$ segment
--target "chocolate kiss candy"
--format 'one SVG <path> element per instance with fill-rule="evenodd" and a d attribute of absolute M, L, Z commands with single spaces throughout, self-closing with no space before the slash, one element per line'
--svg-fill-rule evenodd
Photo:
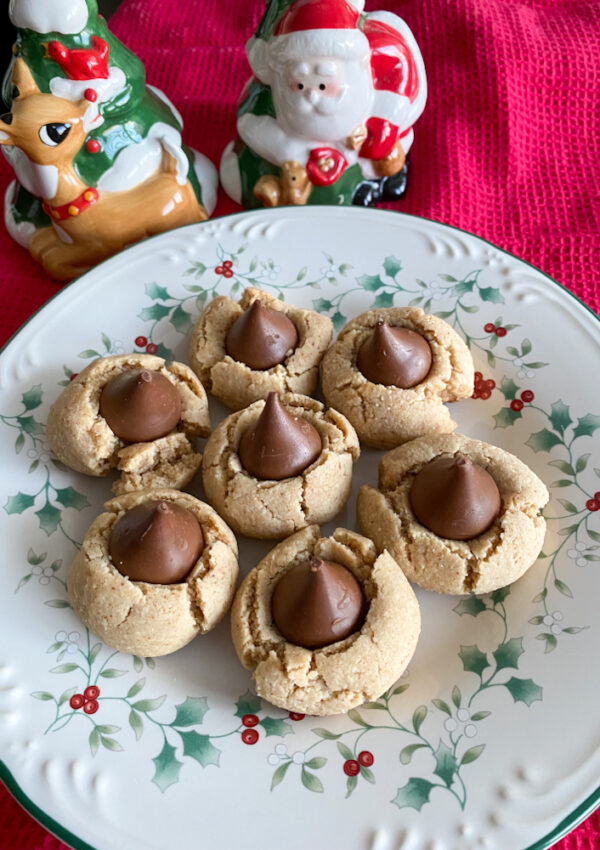
<path fill-rule="evenodd" d="M 109 545 L 110 558 L 118 571 L 132 580 L 161 584 L 172 584 L 182 581 L 196 563 L 204 547 L 204 539 L 201 527 L 191 512 L 175 503 L 164 501 L 152 501 L 137 506 L 126 512 L 114 525 Z"/>
<path fill-rule="evenodd" d="M 496 518 L 501 508 L 501 500 L 498 488 L 492 476 L 483 468 L 464 456 L 441 456 L 427 463 L 415 476 L 410 493 L 410 500 L 413 511 L 420 523 L 441 537 L 458 540 L 464 540 L 476 537 L 488 529 Z"/>
<path fill-rule="evenodd" d="M 290 414 L 282 404 L 276 392 L 271 392 L 255 425 L 244 432 L 240 441 L 238 453 L 244 469 L 254 477 L 263 480 L 279 480 L 298 475 L 318 457 L 322 450 L 321 438 L 317 430 L 306 420 Z"/>
<path fill-rule="evenodd" d="M 181 414 L 181 399 L 175 386 L 165 377 L 158 372 L 139 369 L 130 369 L 111 379 L 103 389 L 100 399 L 100 413 L 106 420 L 112 431 L 122 440 L 130 443 L 151 441 L 170 433 L 178 424 Z"/>
<path fill-rule="evenodd" d="M 370 382 L 406 389 L 414 386 L 422 381 L 430 371 L 432 360 L 431 348 L 424 337 L 412 330 L 402 327 L 391 327 L 383 321 L 379 321 L 371 334 L 360 347 L 357 356 L 357 367 Z"/>
<path fill-rule="evenodd" d="M 359 629 L 362 624 L 365 601 L 360 584 L 349 570 L 340 564 L 314 557 L 309 560 L 296 565 L 286 572 L 278 582 L 273 592 L 271 608 L 275 624 L 285 638 L 296 645 L 311 649 L 323 647 L 343 639 Z"/>
<path fill-rule="evenodd" d="M 249 308 L 231 326 L 226 338 L 226 351 L 232 358 L 245 364 L 255 370 L 266 370 L 283 362 L 288 351 L 296 347 L 298 340 L 298 333 L 296 327 L 284 313 L 265 307 L 260 299 L 256 299 Z"/>

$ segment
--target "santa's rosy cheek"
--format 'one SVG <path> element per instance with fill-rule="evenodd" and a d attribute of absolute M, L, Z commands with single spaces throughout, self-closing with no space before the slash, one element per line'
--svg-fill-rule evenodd
<path fill-rule="evenodd" d="M 325 97 L 335 97 L 340 93 L 341 89 L 341 85 L 336 81 L 328 81 L 326 82 L 322 82 L 318 85 L 318 89 L 320 94 Z"/>
<path fill-rule="evenodd" d="M 295 91 L 303 91 L 306 87 L 305 83 L 300 80 L 296 79 L 291 79 L 288 84 L 290 90 Z"/>

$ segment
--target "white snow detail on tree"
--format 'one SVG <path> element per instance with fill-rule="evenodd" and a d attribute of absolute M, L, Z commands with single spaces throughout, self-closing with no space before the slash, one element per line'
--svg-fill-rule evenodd
<path fill-rule="evenodd" d="M 167 151 L 176 161 L 177 182 L 181 185 L 185 184 L 189 167 L 189 162 L 182 148 L 181 134 L 173 127 L 162 122 L 157 122 L 150 129 L 147 136 L 142 142 L 130 145 L 119 152 L 112 165 L 102 176 L 98 182 L 97 187 L 100 191 L 115 192 L 127 191 L 142 183 L 161 169 L 163 151 Z"/>
<path fill-rule="evenodd" d="M 56 32 L 64 34 L 76 34 L 81 32 L 86 26 L 88 19 L 88 10 L 85 0 L 10 0 L 9 11 L 10 20 L 17 29 L 29 29 L 39 33 L 45 33 Z"/>

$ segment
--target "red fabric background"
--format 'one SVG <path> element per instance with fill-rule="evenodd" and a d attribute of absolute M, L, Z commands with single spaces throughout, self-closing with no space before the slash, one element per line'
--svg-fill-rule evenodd
<path fill-rule="evenodd" d="M 389 0 L 384 6 L 404 16 L 421 47 L 427 69 L 430 91 L 427 109 L 417 125 L 409 190 L 399 209 L 467 229 L 526 259 L 553 276 L 598 312 L 600 307 L 597 259 L 600 253 L 600 111 L 598 107 L 600 38 L 600 2 L 596 0 L 413 0 Z M 115 33 L 145 61 L 149 81 L 165 90 L 184 115 L 186 140 L 217 162 L 223 148 L 234 133 L 236 99 L 249 72 L 244 53 L 244 42 L 254 31 L 264 7 L 260 0 L 127 0 L 110 23 Z M 0 283 L 0 344 L 58 289 L 0 227 L 1 278 Z M 47 835 L 19 807 L 4 789 L 0 789 L 0 832 L 2 850 L 62 850 L 64 845 Z M 600 846 L 600 816 L 598 812 L 556 847 L 562 850 L 591 850 Z M 217 214 L 235 211 L 236 206 L 221 194 Z M 0 165 L 0 191 L 4 191 L 11 175 L 4 161 Z M 371 0 L 366 9 L 380 6 Z"/>

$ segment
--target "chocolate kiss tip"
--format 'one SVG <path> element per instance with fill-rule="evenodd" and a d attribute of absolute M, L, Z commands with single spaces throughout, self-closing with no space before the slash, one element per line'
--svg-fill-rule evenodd
<path fill-rule="evenodd" d="M 395 386 L 402 389 L 407 389 L 421 382 L 430 371 L 432 360 L 432 353 L 428 342 L 422 335 L 408 328 L 402 327 L 392 327 L 383 320 L 379 320 L 371 333 L 359 348 L 357 355 L 357 367 L 369 381 L 387 386 Z"/>
<path fill-rule="evenodd" d="M 280 480 L 300 474 L 318 457 L 322 450 L 322 443 L 318 431 L 304 418 L 292 415 L 282 404 L 278 394 L 272 391 L 268 396 L 263 409 L 255 425 L 244 432 L 240 441 L 238 453 L 244 469 L 253 476 L 261 480 Z"/>
<path fill-rule="evenodd" d="M 255 370 L 266 370 L 283 362 L 288 352 L 296 347 L 298 340 L 297 328 L 283 312 L 266 307 L 260 299 L 255 299 L 250 306 L 231 326 L 226 336 L 226 351 L 231 357 Z"/>

